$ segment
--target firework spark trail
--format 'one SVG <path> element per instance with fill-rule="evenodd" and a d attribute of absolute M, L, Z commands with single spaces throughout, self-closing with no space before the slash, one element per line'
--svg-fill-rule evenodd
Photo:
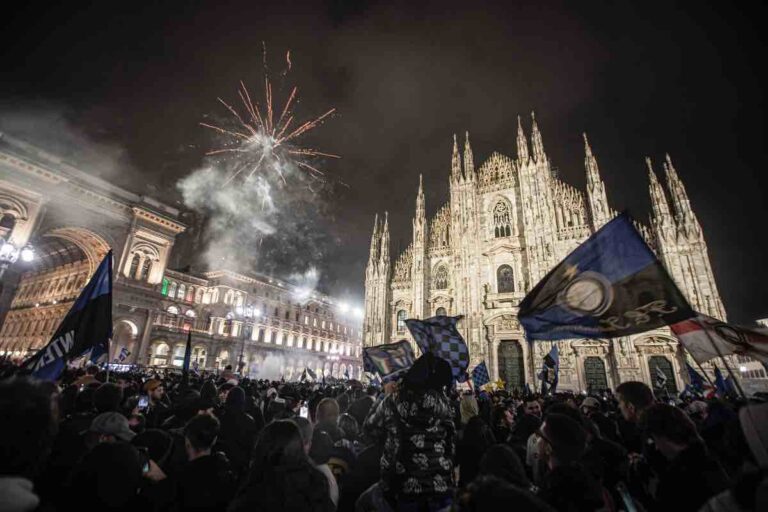
<path fill-rule="evenodd" d="M 275 172 L 281 181 L 285 182 L 284 166 L 292 164 L 315 178 L 325 175 L 307 160 L 318 157 L 339 158 L 337 155 L 298 145 L 298 138 L 319 126 L 327 118 L 336 112 L 333 108 L 319 116 L 294 126 L 295 115 L 292 109 L 297 100 L 298 87 L 293 86 L 282 108 L 275 108 L 273 86 L 270 80 L 266 56 L 266 47 L 264 46 L 263 64 L 264 68 L 264 101 L 262 105 L 254 101 L 244 82 L 240 81 L 238 94 L 246 115 L 242 115 L 240 111 L 222 99 L 217 99 L 232 116 L 234 128 L 205 123 L 199 125 L 225 136 L 228 140 L 219 148 L 209 150 L 206 154 L 210 156 L 214 155 L 231 154 L 244 161 L 224 182 L 224 186 L 242 174 L 248 179 L 258 172 L 266 173 Z M 286 53 L 287 68 L 281 75 L 285 76 L 292 67 L 290 51 Z"/>

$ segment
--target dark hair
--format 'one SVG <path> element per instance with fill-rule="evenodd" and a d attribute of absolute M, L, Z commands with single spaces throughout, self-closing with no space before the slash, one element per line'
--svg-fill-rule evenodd
<path fill-rule="evenodd" d="M 210 449 L 215 442 L 220 430 L 220 424 L 219 420 L 212 416 L 206 414 L 202 414 L 194 417 L 187 423 L 184 429 L 184 435 L 194 449 L 201 450 Z"/>
<path fill-rule="evenodd" d="M 508 483 L 527 489 L 531 485 L 526 473 L 525 469 L 519 457 L 509 445 L 503 444 L 495 444 L 488 448 L 480 461 L 479 468 L 479 475 L 487 475 L 497 477 Z"/>
<path fill-rule="evenodd" d="M 317 423 L 326 419 L 330 409 L 335 408 L 336 412 L 340 412 L 340 407 L 338 403 L 335 399 L 331 398 L 323 398 L 318 404 L 316 408 L 315 418 L 316 418 Z"/>
<path fill-rule="evenodd" d="M 553 457 L 560 463 L 565 464 L 576 462 L 582 455 L 586 448 L 586 432 L 578 422 L 570 417 L 560 414 L 548 414 L 542 426 L 542 432 L 545 442 L 549 443 L 552 448 Z"/>
<path fill-rule="evenodd" d="M 272 421 L 261 431 L 254 450 L 252 467 L 246 482 L 228 508 L 228 512 L 258 510 L 305 511 L 332 512 L 335 508 L 329 497 L 329 484 L 325 476 L 311 464 L 304 452 L 301 435 L 297 426 L 292 420 Z"/>
<path fill-rule="evenodd" d="M 536 511 L 547 512 L 554 510 L 551 507 L 527 490 L 521 489 L 493 476 L 480 476 L 466 487 L 464 491 L 458 493 L 453 510 L 460 512 L 479 512 L 498 509 L 500 504 L 509 504 L 514 503 L 514 508 L 516 512 Z"/>
<path fill-rule="evenodd" d="M 359 426 L 357 421 L 351 414 L 345 413 L 339 417 L 338 422 L 338 426 L 343 433 L 344 437 L 348 439 L 353 440 L 357 439 L 359 432 Z"/>
<path fill-rule="evenodd" d="M 647 435 L 653 435 L 665 438 L 674 443 L 682 445 L 690 445 L 701 441 L 694 423 L 683 411 L 676 407 L 665 404 L 656 404 L 645 410 L 641 418 L 640 426 Z"/>
<path fill-rule="evenodd" d="M 83 496 L 87 496 L 85 510 L 128 509 L 131 504 L 135 503 L 138 490 L 142 480 L 142 472 L 140 459 L 137 449 L 129 443 L 121 442 L 114 443 L 102 443 L 98 445 L 85 455 L 74 469 L 68 495 L 69 505 L 74 509 L 81 509 Z"/>
<path fill-rule="evenodd" d="M 629 381 L 621 383 L 616 389 L 616 392 L 623 401 L 633 405 L 638 412 L 651 406 L 654 401 L 654 396 L 652 390 L 644 383 L 637 381 Z"/>
<path fill-rule="evenodd" d="M 0 475 L 33 477 L 45 463 L 57 431 L 57 424 L 54 416 L 50 391 L 39 383 L 27 377 L 13 377 L 0 383 L 0 429 Z"/>
<path fill-rule="evenodd" d="M 93 404 L 98 413 L 111 412 L 119 412 L 120 406 L 123 396 L 123 389 L 112 383 L 103 383 L 93 392 Z"/>

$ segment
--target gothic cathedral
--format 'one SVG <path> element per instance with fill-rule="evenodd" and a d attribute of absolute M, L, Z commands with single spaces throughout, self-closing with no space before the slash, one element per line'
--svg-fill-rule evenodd
<path fill-rule="evenodd" d="M 508 390 L 522 389 L 526 382 L 536 390 L 542 359 L 551 349 L 552 342 L 527 343 L 517 316 L 518 305 L 528 291 L 552 268 L 580 243 L 617 214 L 609 205 L 596 160 L 585 134 L 586 194 L 555 177 L 533 114 L 530 145 L 518 117 L 517 160 L 496 152 L 476 168 L 468 135 L 461 155 L 455 136 L 450 174 L 450 199 L 430 221 L 426 219 L 423 187 L 420 179 L 410 245 L 391 262 L 388 217 L 374 221 L 365 285 L 364 346 L 371 346 L 411 338 L 404 323 L 406 318 L 425 318 L 436 315 L 464 315 L 458 326 L 470 348 L 471 367 L 485 360 L 493 379 L 502 378 Z M 703 232 L 668 154 L 663 165 L 666 182 L 665 190 L 647 158 L 652 213 L 648 225 L 636 225 L 697 311 L 725 320 L 725 314 L 712 271 Z M 608 340 L 577 339 L 558 342 L 560 354 L 560 389 L 592 391 L 616 387 L 621 381 L 641 380 L 653 385 L 657 367 L 668 376 L 666 386 L 670 393 L 683 388 L 685 380 L 685 355 L 667 328 L 628 337 Z"/>

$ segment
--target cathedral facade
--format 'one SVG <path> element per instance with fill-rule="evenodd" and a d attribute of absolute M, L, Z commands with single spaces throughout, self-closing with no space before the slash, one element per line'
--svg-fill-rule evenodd
<path fill-rule="evenodd" d="M 555 177 L 534 116 L 529 140 L 518 117 L 516 159 L 496 152 L 476 167 L 468 135 L 461 153 L 455 135 L 450 173 L 450 200 L 430 219 L 426 218 L 423 186 L 420 180 L 412 223 L 412 241 L 402 253 L 391 259 L 388 218 L 375 219 L 365 280 L 364 346 L 371 346 L 411 338 L 404 321 L 408 318 L 426 318 L 436 315 L 463 315 L 458 325 L 470 349 L 470 369 L 485 360 L 493 379 L 501 378 L 509 389 L 538 386 L 537 373 L 553 342 L 528 343 L 517 317 L 519 303 L 544 275 L 587 238 L 617 214 L 609 204 L 597 162 L 585 134 L 586 192 L 578 190 Z M 638 229 L 670 273 L 695 310 L 725 320 L 725 313 L 712 271 L 703 232 L 668 154 L 662 165 L 664 185 L 647 158 L 652 211 L 647 224 L 636 223 Z M 577 339 L 558 342 L 560 357 L 559 388 L 577 391 L 615 388 L 620 382 L 637 379 L 653 385 L 657 367 L 666 374 L 668 391 L 681 390 L 687 380 L 684 352 L 667 328 L 628 337 L 602 340 Z"/>

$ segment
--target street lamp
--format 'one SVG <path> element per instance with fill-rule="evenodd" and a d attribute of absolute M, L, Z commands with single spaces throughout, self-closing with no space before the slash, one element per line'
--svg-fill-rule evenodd
<path fill-rule="evenodd" d="M 0 238 L 0 278 L 2 278 L 7 268 L 14 263 L 21 257 L 22 261 L 26 262 L 30 262 L 34 259 L 35 255 L 34 249 L 31 245 L 27 245 L 20 249 L 16 247 L 13 243 Z"/>

